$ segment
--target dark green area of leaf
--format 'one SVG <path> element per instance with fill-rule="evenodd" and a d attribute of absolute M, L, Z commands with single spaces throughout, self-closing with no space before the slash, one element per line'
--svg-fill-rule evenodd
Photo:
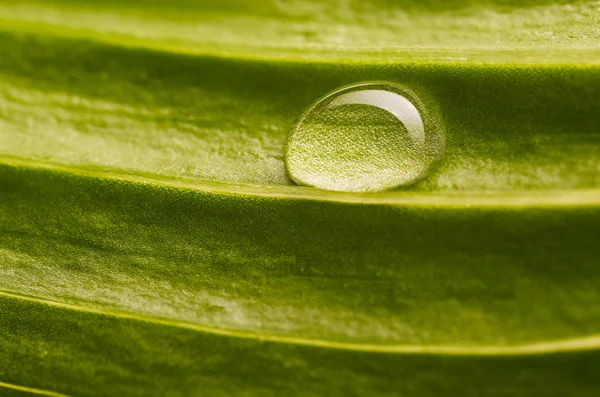
<path fill-rule="evenodd" d="M 599 318 L 597 253 L 598 207 L 488 207 L 348 204 L 206 192 L 117 179 L 72 175 L 68 172 L 3 166 L 1 212 L 3 259 L 2 289 L 76 304 L 84 309 L 99 307 L 114 313 L 136 313 L 151 322 L 153 318 L 166 318 L 181 324 L 204 324 L 218 328 L 239 329 L 252 339 L 270 334 L 346 343 L 395 345 L 402 344 L 452 345 L 458 343 L 468 352 L 481 346 L 506 346 L 526 342 L 584 337 L 595 332 L 594 318 Z M 81 347 L 102 350 L 110 345 L 111 328 L 94 322 L 113 321 L 90 313 L 85 321 L 90 330 L 98 329 L 104 339 L 92 343 L 87 329 L 64 333 L 65 341 L 81 333 Z M 130 353 L 130 364 L 110 361 L 103 364 L 122 374 L 124 388 L 138 383 L 128 373 L 138 373 L 134 366 L 147 360 Z M 223 360 L 237 361 L 236 349 L 220 352 Z M 204 352 L 191 347 L 185 351 L 197 353 L 198 365 L 206 365 Z M 532 386 L 546 384 L 548 377 L 524 378 Z M 189 370 L 176 356 L 169 362 L 178 369 Z M 191 339 L 210 340 L 215 336 L 201 332 Z M 6 348 L 16 353 L 13 341 L 3 339 Z M 87 394 L 94 395 L 93 381 L 87 379 Z M 178 331 L 158 325 L 161 334 Z M 379 365 L 372 373 L 385 378 L 390 374 L 378 372 Z M 112 335 L 121 341 L 122 332 L 115 330 Z M 317 352 L 337 347 L 313 347 Z M 400 358 L 374 358 L 378 360 L 405 360 Z M 66 370 L 65 377 L 80 376 Z M 315 377 L 330 376 L 317 370 Z M 474 357 L 473 368 L 482 369 Z M 461 382 L 452 387 L 472 387 Z M 548 366 L 558 365 L 550 356 Z M 88 370 L 98 371 L 91 363 Z"/>

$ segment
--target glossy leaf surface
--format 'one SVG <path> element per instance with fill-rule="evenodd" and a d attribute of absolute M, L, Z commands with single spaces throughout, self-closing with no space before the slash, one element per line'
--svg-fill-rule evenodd
<path fill-rule="evenodd" d="M 559 2 L 409 1 L 313 2 L 103 1 L 26 1 L 0 3 L 0 392 L 74 396 L 113 395 L 399 395 L 596 396 L 599 390 L 600 249 L 600 55 L 597 2 Z M 435 98 L 446 123 L 446 157 L 432 176 L 406 189 L 370 194 L 328 192 L 292 185 L 282 165 L 286 136 L 295 119 L 317 98 L 343 85 L 366 80 L 386 80 Z"/>

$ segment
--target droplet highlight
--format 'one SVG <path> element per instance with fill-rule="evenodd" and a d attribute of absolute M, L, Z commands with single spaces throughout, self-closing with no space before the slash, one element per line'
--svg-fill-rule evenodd
<path fill-rule="evenodd" d="M 323 97 L 307 110 L 294 125 L 288 137 L 285 155 L 286 168 L 290 178 L 298 184 L 334 191 L 361 192 L 381 191 L 411 184 L 426 177 L 444 155 L 444 126 L 442 118 L 434 103 L 424 95 L 419 96 L 412 90 L 395 84 L 382 82 L 367 82 L 344 87 Z"/>

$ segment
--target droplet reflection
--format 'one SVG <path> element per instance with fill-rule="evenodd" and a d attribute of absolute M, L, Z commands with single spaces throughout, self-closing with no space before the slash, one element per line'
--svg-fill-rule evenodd
<path fill-rule="evenodd" d="M 410 184 L 425 177 L 443 155 L 444 145 L 443 122 L 434 105 L 405 88 L 390 83 L 374 82 L 345 87 L 326 96 L 310 108 L 294 126 L 288 138 L 285 156 L 286 165 L 289 176 L 299 184 L 330 190 L 363 192 L 383 190 Z"/>

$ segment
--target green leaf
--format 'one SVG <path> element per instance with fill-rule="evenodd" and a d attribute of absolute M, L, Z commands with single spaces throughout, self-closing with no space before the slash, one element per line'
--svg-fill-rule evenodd
<path fill-rule="evenodd" d="M 594 396 L 599 393 L 600 333 L 600 273 L 598 268 L 600 225 L 600 53 L 597 2 L 435 1 L 288 2 L 160 0 L 0 2 L 0 395 L 223 395 Z M 445 119 L 447 148 L 443 165 L 432 176 L 407 189 L 375 194 L 337 193 L 292 185 L 284 173 L 283 152 L 288 129 L 305 108 L 330 90 L 363 80 L 383 80 L 405 85 L 436 100 Z"/>

